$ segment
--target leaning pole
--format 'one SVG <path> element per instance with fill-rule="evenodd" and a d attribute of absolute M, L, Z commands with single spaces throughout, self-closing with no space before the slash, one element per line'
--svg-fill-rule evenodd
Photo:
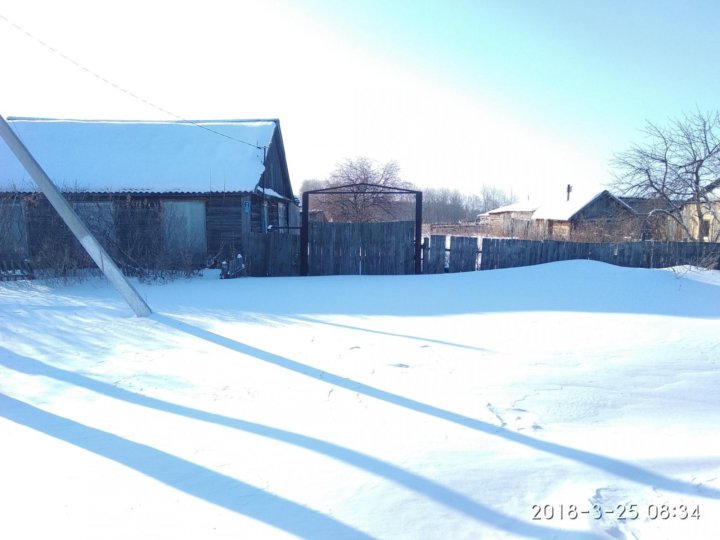
<path fill-rule="evenodd" d="M 128 281 L 112 259 L 77 215 L 72 207 L 57 188 L 7 123 L 0 114 L 0 136 L 5 142 L 45 195 L 49 201 L 95 263 L 111 283 L 115 287 L 138 317 L 152 315 L 152 310 Z"/>

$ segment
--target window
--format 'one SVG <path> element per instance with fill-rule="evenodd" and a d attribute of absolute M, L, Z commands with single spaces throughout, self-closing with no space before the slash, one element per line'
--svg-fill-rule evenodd
<path fill-rule="evenodd" d="M 705 217 L 702 221 L 700 225 L 700 235 L 701 239 L 705 241 L 709 241 L 710 236 L 711 222 L 711 217 Z"/>

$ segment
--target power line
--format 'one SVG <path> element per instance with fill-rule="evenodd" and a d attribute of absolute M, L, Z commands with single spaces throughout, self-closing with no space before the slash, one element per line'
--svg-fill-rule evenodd
<path fill-rule="evenodd" d="M 16 23 L 0 13 L 0 18 L 20 32 L 24 35 L 78 68 L 95 78 L 134 99 L 141 102 L 162 113 L 173 117 L 181 121 L 195 126 L 215 134 L 245 145 L 261 150 L 265 148 L 249 142 L 238 139 L 195 122 L 187 119 L 159 106 L 152 102 L 128 90 L 100 75 L 94 71 L 70 57 L 31 33 Z"/>

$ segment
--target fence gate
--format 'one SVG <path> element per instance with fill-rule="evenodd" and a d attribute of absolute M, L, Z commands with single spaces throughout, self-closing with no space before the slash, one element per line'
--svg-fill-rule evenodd
<path fill-rule="evenodd" d="M 377 274 L 421 274 L 422 214 L 422 191 L 361 182 L 303 192 L 302 202 L 302 223 L 300 239 L 300 275 Z M 311 196 L 316 197 L 326 196 L 335 197 L 349 196 L 351 201 L 366 201 L 370 204 L 379 201 L 402 208 L 400 199 L 406 195 L 414 198 L 414 221 L 360 222 L 341 223 L 309 220 Z"/>
<path fill-rule="evenodd" d="M 308 275 L 380 275 L 411 274 L 415 273 L 415 223 L 411 221 L 397 222 L 365 223 L 340 223 L 310 222 L 308 234 Z"/>

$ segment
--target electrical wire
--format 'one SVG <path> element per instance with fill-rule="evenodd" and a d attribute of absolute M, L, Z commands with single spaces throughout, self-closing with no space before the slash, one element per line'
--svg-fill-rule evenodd
<path fill-rule="evenodd" d="M 16 23 L 0 13 L 0 18 L 8 24 L 24 35 L 78 68 L 95 78 L 119 91 L 136 100 L 162 113 L 170 116 L 185 123 L 190 124 L 215 134 L 245 145 L 261 150 L 266 148 L 231 136 L 207 127 L 195 121 L 189 120 L 155 104 L 152 102 L 128 90 L 100 75 L 94 71 L 73 59 L 28 31 Z"/>

